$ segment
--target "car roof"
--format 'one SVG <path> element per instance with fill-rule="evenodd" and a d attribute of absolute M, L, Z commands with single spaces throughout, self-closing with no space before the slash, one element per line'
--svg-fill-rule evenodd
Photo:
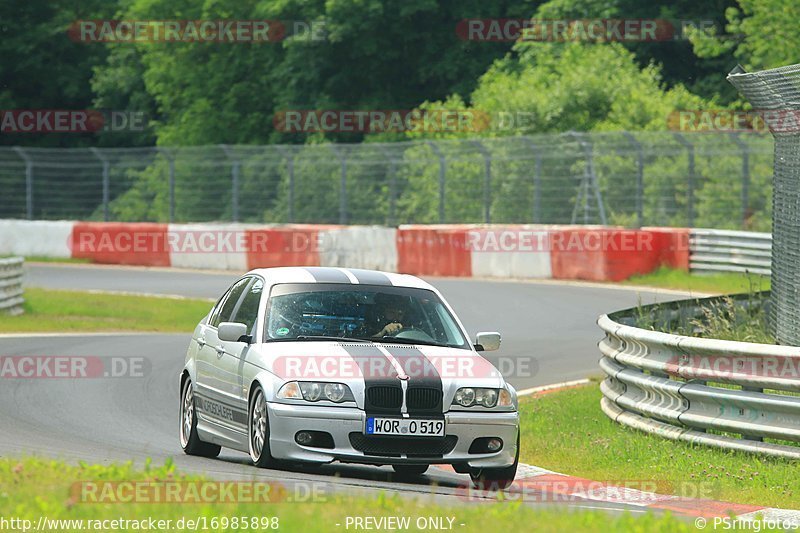
<path fill-rule="evenodd" d="M 262 268 L 251 270 L 247 275 L 261 275 L 270 284 L 285 283 L 340 283 L 344 285 L 364 284 L 369 285 L 381 285 L 427 289 L 438 293 L 433 286 L 415 276 L 410 275 L 385 272 L 373 270 L 331 267 L 277 267 L 273 268 Z"/>

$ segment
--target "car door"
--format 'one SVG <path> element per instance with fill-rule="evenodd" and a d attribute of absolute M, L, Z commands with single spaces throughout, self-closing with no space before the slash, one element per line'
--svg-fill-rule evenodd
<path fill-rule="evenodd" d="M 231 369 L 225 365 L 224 348 L 218 336 L 217 329 L 220 323 L 229 321 L 253 279 L 252 277 L 246 277 L 237 281 L 220 300 L 210 316 L 207 324 L 203 326 L 197 340 L 200 345 L 197 358 L 197 385 L 195 394 L 198 398 L 197 409 L 200 416 L 215 423 L 227 426 L 237 425 L 234 410 L 238 407 L 237 394 L 230 388 L 228 375 Z"/>
<path fill-rule="evenodd" d="M 234 423 L 241 430 L 246 431 L 247 417 L 247 396 L 249 389 L 250 379 L 246 380 L 244 370 L 246 358 L 251 350 L 251 345 L 245 342 L 225 341 L 220 341 L 219 347 L 223 354 L 219 362 L 220 378 L 226 395 L 235 398 L 234 417 Z M 234 309 L 229 321 L 247 325 L 248 335 L 255 339 L 257 315 L 264 287 L 263 279 L 256 277 L 248 286 L 243 296 Z"/>

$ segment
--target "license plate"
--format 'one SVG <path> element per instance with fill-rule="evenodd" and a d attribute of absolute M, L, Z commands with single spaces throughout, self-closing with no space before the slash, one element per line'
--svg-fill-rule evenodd
<path fill-rule="evenodd" d="M 405 436 L 428 437 L 443 437 L 445 434 L 445 424 L 444 420 L 426 419 L 394 418 L 372 417 L 368 417 L 366 423 L 365 434 L 370 435 L 388 435 Z"/>

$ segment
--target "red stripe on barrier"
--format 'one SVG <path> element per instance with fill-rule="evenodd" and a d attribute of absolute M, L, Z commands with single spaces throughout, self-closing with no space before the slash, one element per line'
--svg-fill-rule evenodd
<path fill-rule="evenodd" d="M 328 229 L 332 229 L 337 226 L 310 225 L 248 230 L 246 231 L 247 253 L 247 264 L 249 269 L 288 266 L 320 266 L 320 252 L 322 245 L 320 231 Z"/>
<path fill-rule="evenodd" d="M 153 266 L 170 266 L 169 244 L 167 239 L 168 225 L 155 223 L 110 223 L 76 222 L 73 227 L 69 244 L 72 257 L 90 259 L 96 263 Z"/>
<path fill-rule="evenodd" d="M 412 226 L 399 228 L 397 232 L 398 272 L 416 275 L 471 277 L 472 273 L 471 262 L 471 253 L 467 246 L 467 229 L 461 226 Z"/>
<path fill-rule="evenodd" d="M 638 274 L 645 274 L 653 271 L 662 265 L 680 268 L 688 268 L 688 230 L 657 229 L 653 230 L 635 230 L 611 228 L 584 228 L 576 227 L 552 230 L 550 237 L 552 275 L 556 279 L 579 279 L 597 281 L 621 281 Z"/>

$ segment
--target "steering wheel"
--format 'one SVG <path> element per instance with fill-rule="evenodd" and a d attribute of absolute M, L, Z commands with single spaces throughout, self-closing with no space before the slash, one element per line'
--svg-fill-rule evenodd
<path fill-rule="evenodd" d="M 412 324 L 411 326 L 402 328 L 399 332 L 392 336 L 401 339 L 415 340 L 424 341 L 435 341 L 428 333 L 421 329 L 415 328 Z"/>

